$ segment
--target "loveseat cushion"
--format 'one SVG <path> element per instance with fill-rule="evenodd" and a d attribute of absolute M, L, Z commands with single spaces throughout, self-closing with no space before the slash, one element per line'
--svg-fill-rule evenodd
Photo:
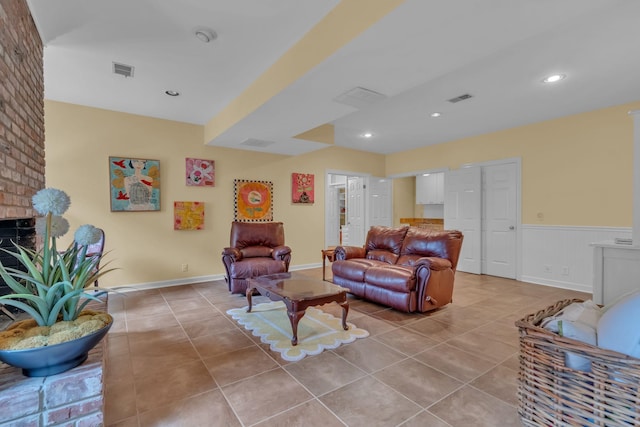
<path fill-rule="evenodd" d="M 373 267 L 366 270 L 365 275 L 365 281 L 369 287 L 370 286 L 380 287 L 391 291 L 408 293 L 416 289 L 416 280 L 413 269 L 409 267 L 390 265 L 385 266 Z"/>
<path fill-rule="evenodd" d="M 365 278 L 365 272 L 372 267 L 384 266 L 388 266 L 388 264 L 382 261 L 360 258 L 355 259 L 345 260 L 338 260 L 333 263 L 332 270 L 334 276 L 338 276 L 351 281 L 364 282 Z"/>
<path fill-rule="evenodd" d="M 387 250 L 370 250 L 366 255 L 366 259 L 376 260 L 384 262 L 388 264 L 395 264 L 398 259 L 398 255 L 397 255 Z"/>
<path fill-rule="evenodd" d="M 400 255 L 401 250 L 405 236 L 409 227 L 394 227 L 372 226 L 368 232 L 366 245 L 367 253 L 374 251 L 384 251 L 392 253 L 396 255 Z"/>
<path fill-rule="evenodd" d="M 462 233 L 456 230 L 438 231 L 411 227 L 405 236 L 398 264 L 403 264 L 410 265 L 411 263 L 404 259 L 404 256 L 415 256 L 441 258 L 449 260 L 453 269 L 456 270 L 462 239 Z"/>

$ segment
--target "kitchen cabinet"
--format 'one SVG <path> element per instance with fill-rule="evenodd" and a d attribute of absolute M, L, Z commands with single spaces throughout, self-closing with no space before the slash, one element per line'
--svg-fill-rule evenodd
<path fill-rule="evenodd" d="M 416 204 L 444 204 L 444 173 L 441 172 L 437 173 L 433 173 L 416 176 Z"/>

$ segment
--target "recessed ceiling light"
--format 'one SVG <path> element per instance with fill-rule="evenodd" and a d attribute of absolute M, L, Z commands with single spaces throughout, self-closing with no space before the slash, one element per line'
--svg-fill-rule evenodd
<path fill-rule="evenodd" d="M 566 76 L 567 75 L 561 74 L 554 74 L 549 76 L 548 76 L 542 80 L 545 83 L 554 83 L 563 80 Z"/>
<path fill-rule="evenodd" d="M 362 134 L 362 137 L 366 138 L 370 138 L 374 135 L 370 132 L 366 132 Z"/>
<path fill-rule="evenodd" d="M 433 112 L 435 113 L 431 113 L 430 115 L 432 118 L 436 118 L 441 116 L 442 114 L 439 112 Z"/>
<path fill-rule="evenodd" d="M 180 95 L 181 94 L 177 91 L 172 90 L 168 90 L 164 92 L 166 93 L 165 94 L 169 96 L 175 97 Z"/>

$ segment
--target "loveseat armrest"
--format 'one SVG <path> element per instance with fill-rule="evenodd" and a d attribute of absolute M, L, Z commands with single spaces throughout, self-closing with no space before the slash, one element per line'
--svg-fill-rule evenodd
<path fill-rule="evenodd" d="M 229 262 L 233 262 L 240 261 L 242 258 L 242 252 L 238 249 L 234 247 L 228 247 L 223 249 L 222 256 L 223 256 L 223 260 L 228 260 Z"/>
<path fill-rule="evenodd" d="M 448 260 L 443 258 L 435 257 L 422 257 L 416 261 L 416 266 L 423 265 L 427 267 L 431 270 L 435 270 L 435 271 L 448 269 L 452 269 L 452 263 Z"/>
<path fill-rule="evenodd" d="M 345 260 L 353 258 L 365 258 L 366 252 L 365 247 L 349 246 L 339 246 L 335 248 L 335 260 Z"/>
<path fill-rule="evenodd" d="M 274 259 L 278 259 L 283 260 L 286 256 L 287 255 L 291 253 L 291 251 L 290 247 L 283 245 L 279 246 L 277 246 L 273 248 L 273 250 L 272 255 Z"/>

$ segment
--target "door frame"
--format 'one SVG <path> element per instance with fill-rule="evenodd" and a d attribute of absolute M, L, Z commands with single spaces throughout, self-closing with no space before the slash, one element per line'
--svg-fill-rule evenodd
<path fill-rule="evenodd" d="M 330 183 L 329 179 L 329 175 L 343 175 L 349 177 L 361 177 L 366 178 L 372 176 L 371 174 L 351 171 L 331 169 L 325 169 L 324 184 L 325 182 L 325 201 L 330 197 L 329 192 Z M 330 203 L 324 203 L 325 207 L 324 226 L 325 230 L 324 235 L 324 247 L 327 247 L 327 222 L 330 217 L 330 211 L 329 213 Z M 367 226 L 366 224 L 367 220 L 366 217 L 363 225 L 364 229 L 363 232 L 366 237 Z M 365 206 L 363 207 L 366 215 L 366 197 L 365 200 Z"/>
<path fill-rule="evenodd" d="M 516 251 L 515 261 L 516 265 L 516 280 L 521 280 L 522 276 L 522 188 L 522 161 L 520 157 L 516 157 L 473 163 L 463 164 L 459 168 L 474 167 L 486 167 L 510 164 L 516 164 L 516 245 L 515 243 Z M 481 271 L 484 275 L 486 270 L 485 263 L 484 252 L 482 252 Z M 482 229 L 484 233 L 485 227 L 485 219 L 484 211 L 481 212 Z M 485 190 L 484 185 L 482 187 L 482 199 L 484 204 Z"/>

